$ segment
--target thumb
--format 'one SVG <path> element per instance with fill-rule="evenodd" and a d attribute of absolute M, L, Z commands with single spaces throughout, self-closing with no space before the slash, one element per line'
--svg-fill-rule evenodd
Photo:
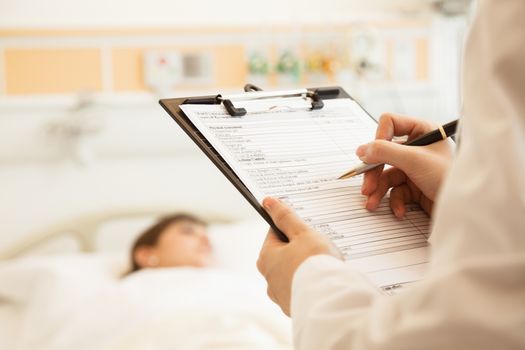
<path fill-rule="evenodd" d="M 275 198 L 270 197 L 266 197 L 263 201 L 263 206 L 272 219 L 276 226 L 291 240 L 302 232 L 308 229 L 308 227 L 296 214 L 293 210 L 279 200 Z"/>
<path fill-rule="evenodd" d="M 408 146 L 385 140 L 376 140 L 361 146 L 356 151 L 356 153 L 362 161 L 369 164 L 380 163 L 388 164 L 396 167 L 407 173 L 411 173 L 415 165 L 420 161 L 421 153 L 417 147 Z"/>

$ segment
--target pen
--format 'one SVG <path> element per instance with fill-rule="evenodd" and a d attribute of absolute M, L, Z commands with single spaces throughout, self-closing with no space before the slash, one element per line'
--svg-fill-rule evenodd
<path fill-rule="evenodd" d="M 423 135 L 409 142 L 404 143 L 404 145 L 411 146 L 424 146 L 447 139 L 448 137 L 453 136 L 456 132 L 458 120 L 453 121 L 448 123 L 441 126 L 437 129 Z M 361 163 L 338 178 L 339 179 L 347 179 L 352 177 L 363 173 L 382 165 L 378 163 L 376 164 L 371 164 Z"/>

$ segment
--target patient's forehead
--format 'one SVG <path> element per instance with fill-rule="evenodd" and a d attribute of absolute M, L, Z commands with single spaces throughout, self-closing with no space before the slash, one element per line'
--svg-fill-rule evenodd
<path fill-rule="evenodd" d="M 206 225 L 202 223 L 188 219 L 181 219 L 168 225 L 164 231 L 165 234 L 165 232 L 174 231 L 179 231 L 189 226 L 191 226 L 205 231 L 206 229 Z"/>

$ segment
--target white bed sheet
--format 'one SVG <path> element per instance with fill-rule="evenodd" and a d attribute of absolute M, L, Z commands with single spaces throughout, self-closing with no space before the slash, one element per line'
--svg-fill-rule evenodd
<path fill-rule="evenodd" d="M 0 349 L 16 349 L 14 344 L 17 340 L 29 338 L 30 334 L 39 334 L 42 324 L 55 324 L 62 319 L 79 305 L 83 299 L 96 292 L 103 286 L 115 282 L 117 277 L 128 267 L 121 255 L 89 254 L 76 254 L 63 256 L 26 258 L 0 264 L 0 330 Z"/>
<path fill-rule="evenodd" d="M 116 254 L 80 254 L 47 258 L 37 257 L 0 264 L 0 349 L 7 349 L 151 349 L 291 349 L 290 322 L 266 296 L 266 285 L 254 266 L 268 226 L 261 219 L 226 225 L 213 225 L 209 228 L 211 241 L 215 249 L 217 266 L 211 269 L 197 269 L 187 268 L 146 270 L 121 278 L 122 274 L 128 269 L 127 252 Z"/>
<path fill-rule="evenodd" d="M 50 350 L 80 349 L 291 349 L 290 322 L 266 296 L 264 283 L 251 275 L 219 269 L 174 268 L 145 270 L 132 274 L 122 279 L 106 283 L 90 293 L 72 299 L 69 295 L 55 296 L 41 300 L 39 292 L 35 292 L 30 303 L 30 307 L 16 317 L 7 313 L 15 310 L 2 307 L 3 325 L 17 319 L 18 327 L 11 322 L 11 337 L 3 340 L 2 349 L 43 349 Z"/>
<path fill-rule="evenodd" d="M 289 322 L 267 298 L 264 292 L 265 288 L 254 280 L 245 275 L 217 269 L 181 268 L 183 269 L 159 269 L 139 272 L 126 278 L 119 283 L 86 299 L 76 313 L 59 326 L 58 336 L 35 339 L 23 348 L 31 349 L 37 344 L 47 343 L 50 350 L 73 349 L 249 349 L 282 349 L 291 348 Z"/>

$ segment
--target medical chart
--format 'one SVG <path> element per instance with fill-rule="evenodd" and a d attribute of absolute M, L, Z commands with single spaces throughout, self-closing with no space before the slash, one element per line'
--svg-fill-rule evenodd
<path fill-rule="evenodd" d="M 409 206 L 405 219 L 397 219 L 391 212 L 386 198 L 376 212 L 369 212 L 364 207 L 365 197 L 360 194 L 362 176 L 344 180 L 336 179 L 360 161 L 354 153 L 357 147 L 374 139 L 377 125 L 356 102 L 348 98 L 324 100 L 325 106 L 317 111 L 290 107 L 289 100 L 285 107 L 277 101 L 265 101 L 245 102 L 244 106 L 249 112 L 243 117 L 231 117 L 222 105 L 180 105 L 183 111 L 231 167 L 260 203 L 265 196 L 277 197 L 294 209 L 298 215 L 316 230 L 328 236 L 348 260 L 377 256 L 426 246 L 429 233 L 429 218 L 418 206 Z M 409 258 L 405 264 L 412 265 Z M 417 263 L 425 262 L 420 258 Z"/>

